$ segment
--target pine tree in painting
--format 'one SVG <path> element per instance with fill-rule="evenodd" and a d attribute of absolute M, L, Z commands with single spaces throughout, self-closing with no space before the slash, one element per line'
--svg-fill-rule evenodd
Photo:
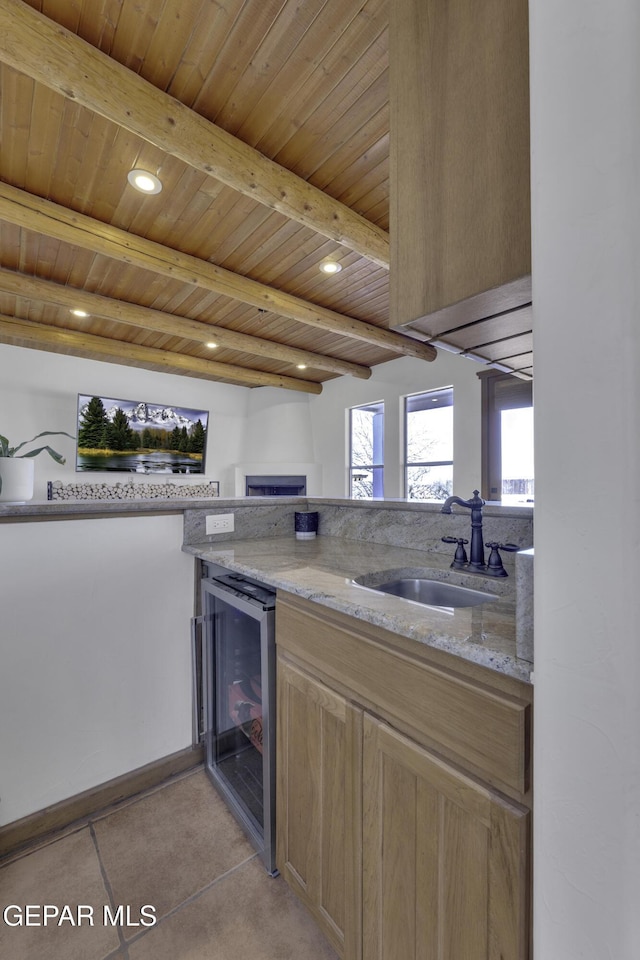
<path fill-rule="evenodd" d="M 93 449 L 98 449 L 106 447 L 106 433 L 109 423 L 102 401 L 99 397 L 92 397 L 85 409 L 81 417 L 78 430 L 78 448 Z"/>

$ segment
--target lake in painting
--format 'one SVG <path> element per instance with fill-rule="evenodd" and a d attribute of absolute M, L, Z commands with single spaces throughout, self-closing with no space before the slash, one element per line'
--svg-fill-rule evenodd
<path fill-rule="evenodd" d="M 98 452 L 92 455 L 78 454 L 77 459 L 77 471 L 118 471 L 140 473 L 197 474 L 202 472 L 200 461 L 183 454 L 146 452 L 142 453 L 126 453 L 120 454 L 105 452 Z"/>

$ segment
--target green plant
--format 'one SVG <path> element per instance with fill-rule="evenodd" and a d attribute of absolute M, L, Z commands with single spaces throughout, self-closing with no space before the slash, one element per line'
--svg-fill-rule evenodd
<path fill-rule="evenodd" d="M 64 457 L 48 445 L 44 445 L 33 450 L 22 453 L 18 453 L 22 448 L 33 442 L 41 437 L 57 435 L 64 435 L 74 439 L 76 438 L 64 431 L 43 431 L 30 440 L 21 443 L 15 446 L 10 446 L 7 438 L 0 434 L 0 458 L 23 457 L 33 458 L 45 450 L 58 463 L 63 464 L 66 462 Z M 2 490 L 2 478 L 0 474 L 0 494 Z"/>

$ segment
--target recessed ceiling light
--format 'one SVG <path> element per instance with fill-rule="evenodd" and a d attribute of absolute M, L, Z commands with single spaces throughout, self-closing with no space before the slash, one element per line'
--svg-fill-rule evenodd
<path fill-rule="evenodd" d="M 297 369 L 304 370 L 302 369 L 307 369 L 307 365 L 303 363 L 297 365 Z"/>
<path fill-rule="evenodd" d="M 158 177 L 151 173 L 140 169 L 134 169 L 129 172 L 127 176 L 129 182 L 133 187 L 141 192 L 148 194 L 158 194 L 162 189 L 162 184 Z"/>
<path fill-rule="evenodd" d="M 85 311 L 80 309 L 72 309 L 70 312 L 75 316 L 84 318 L 89 316 L 88 312 Z"/>
<path fill-rule="evenodd" d="M 207 342 L 206 345 L 207 348 L 214 349 L 218 347 L 217 343 L 213 342 Z"/>
<path fill-rule="evenodd" d="M 338 273 L 342 270 L 342 265 L 335 261 L 330 260 L 326 260 L 321 263 L 319 267 L 320 271 L 326 274 L 331 275 Z"/>

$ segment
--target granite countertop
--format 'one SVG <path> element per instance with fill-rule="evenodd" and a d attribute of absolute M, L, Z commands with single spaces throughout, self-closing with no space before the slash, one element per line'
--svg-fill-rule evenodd
<path fill-rule="evenodd" d="M 343 498 L 297 497 L 215 497 L 177 496 L 163 497 L 159 496 L 150 498 L 138 497 L 79 499 L 33 500 L 22 502 L 0 502 L 0 520 L 47 520 L 66 517 L 70 518 L 95 515 L 114 516 L 121 514 L 170 512 L 179 513 L 188 510 L 254 509 L 258 507 L 275 506 L 283 508 L 293 506 L 304 509 L 325 505 L 347 507 L 353 511 L 370 512 L 377 509 L 388 511 L 414 512 L 423 515 L 428 512 L 439 514 L 441 503 L 398 499 L 377 499 L 355 500 Z M 490 501 L 483 507 L 484 516 L 527 518 L 532 516 L 533 507 L 504 507 Z"/>
<path fill-rule="evenodd" d="M 183 513 L 188 509 L 217 509 L 223 501 L 216 498 L 174 497 L 161 498 L 153 498 L 107 499 L 33 500 L 22 503 L 8 502 L 0 502 L 0 521 L 14 522 L 82 518 L 96 516 L 107 517 L 136 514 Z"/>
<path fill-rule="evenodd" d="M 183 551 L 359 619 L 526 682 L 530 682 L 531 664 L 516 657 L 515 578 L 504 580 L 461 573 L 450 568 L 448 558 L 430 552 L 337 537 L 319 536 L 312 540 L 298 540 L 293 536 L 227 541 L 219 543 L 203 542 L 182 545 Z M 451 609 L 431 607 L 377 592 L 353 583 L 351 579 L 384 570 L 392 572 L 392 576 L 426 574 L 432 578 L 484 590 L 499 596 L 498 601 L 480 606 Z"/>

